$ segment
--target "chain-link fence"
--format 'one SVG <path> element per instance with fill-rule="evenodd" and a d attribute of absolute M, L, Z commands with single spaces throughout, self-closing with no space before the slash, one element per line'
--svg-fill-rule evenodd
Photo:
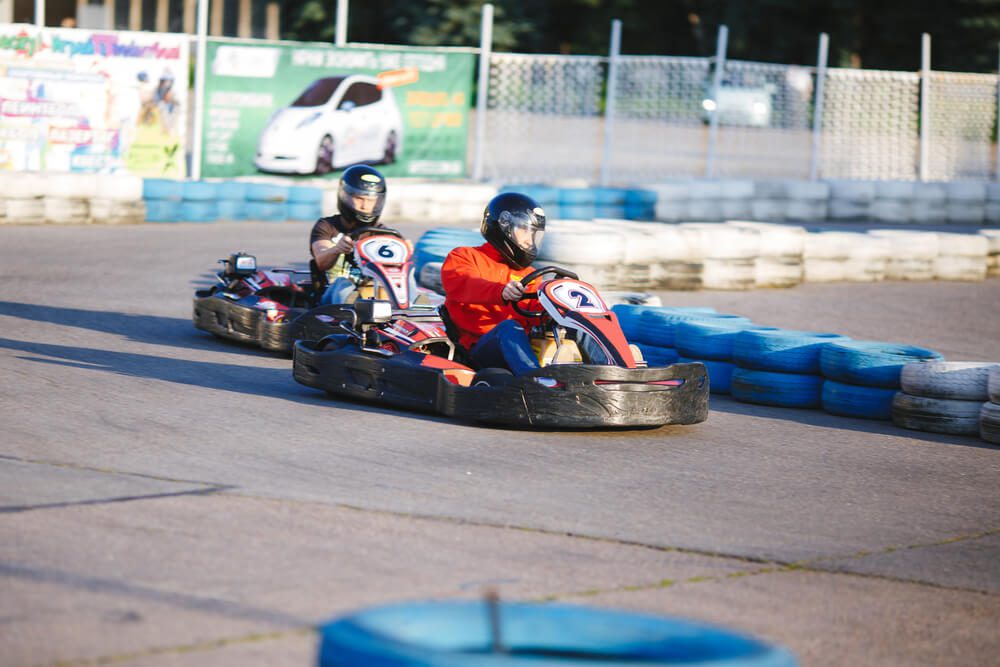
<path fill-rule="evenodd" d="M 493 54 L 490 59 L 489 93 L 484 141 L 484 178 L 513 182 L 580 179 L 594 183 L 606 175 L 608 183 L 622 185 L 688 177 L 797 178 L 858 179 L 937 180 L 986 180 L 997 177 L 996 134 L 998 75 L 931 72 L 927 85 L 925 151 L 921 151 L 921 73 L 798 66 L 725 60 L 717 91 L 714 86 L 714 58 L 639 56 L 596 57 Z M 719 130 L 715 142 L 710 139 L 711 114 L 717 114 Z M 614 86 L 609 86 L 609 62 L 614 64 Z"/>
<path fill-rule="evenodd" d="M 555 177 L 593 180 L 595 165 L 599 163 L 601 146 L 603 93 L 606 59 L 595 57 L 541 56 L 494 54 L 490 59 L 488 134 L 483 156 L 484 176 L 513 183 L 551 180 Z"/>

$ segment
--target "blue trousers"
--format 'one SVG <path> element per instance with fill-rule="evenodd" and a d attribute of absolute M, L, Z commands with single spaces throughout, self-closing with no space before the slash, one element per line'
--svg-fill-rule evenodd
<path fill-rule="evenodd" d="M 345 303 L 348 297 L 356 287 L 353 281 L 344 277 L 337 277 L 326 289 L 320 300 L 320 305 L 341 304 Z"/>
<path fill-rule="evenodd" d="M 517 321 L 512 319 L 503 321 L 481 337 L 473 346 L 469 353 L 473 366 L 477 368 L 497 367 L 509 369 L 514 375 L 520 375 L 539 367 L 539 363 L 524 329 Z"/>

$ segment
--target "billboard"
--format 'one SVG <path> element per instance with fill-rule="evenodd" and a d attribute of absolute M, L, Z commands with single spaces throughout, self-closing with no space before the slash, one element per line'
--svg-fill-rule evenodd
<path fill-rule="evenodd" d="M 188 38 L 183 35 L 132 32 L 111 32 L 0 24 L 0 170 L 116 173 L 127 171 L 141 176 L 185 177 L 185 142 L 188 95 Z"/>
<path fill-rule="evenodd" d="M 470 52 L 409 48 L 338 48 L 323 44 L 210 39 L 207 48 L 201 173 L 205 178 L 270 174 L 334 176 L 352 163 L 372 163 L 387 176 L 464 177 L 469 105 L 475 56 Z"/>

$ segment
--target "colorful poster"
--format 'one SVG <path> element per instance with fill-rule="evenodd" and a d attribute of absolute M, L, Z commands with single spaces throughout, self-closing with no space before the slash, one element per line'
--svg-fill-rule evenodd
<path fill-rule="evenodd" d="M 187 37 L 183 35 L 130 32 L 111 32 L 37 27 L 32 25 L 0 24 L 0 170 L 116 173 L 127 172 L 139 175 L 184 178 L 189 73 Z"/>
<path fill-rule="evenodd" d="M 334 175 L 351 164 L 371 163 L 387 176 L 464 177 L 474 54 L 452 50 L 405 48 L 338 48 L 322 44 L 268 42 L 259 45 L 247 41 L 212 39 L 208 43 L 201 172 L 206 178 L 268 174 L 305 175 Z"/>

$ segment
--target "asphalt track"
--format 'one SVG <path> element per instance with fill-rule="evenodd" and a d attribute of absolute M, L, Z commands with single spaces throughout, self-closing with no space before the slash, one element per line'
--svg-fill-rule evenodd
<path fill-rule="evenodd" d="M 4 665 L 308 665 L 314 661 L 317 623 L 352 610 L 389 601 L 477 596 L 492 586 L 506 599 L 547 600 L 639 610 L 707 620 L 761 636 L 791 648 L 805 665 L 995 665 L 1000 645 L 1000 450 L 976 439 L 905 431 L 887 423 L 834 417 L 819 411 L 757 407 L 714 396 L 707 423 L 642 431 L 546 432 L 495 429 L 334 399 L 293 382 L 288 359 L 213 338 L 190 325 L 193 288 L 209 281 L 215 260 L 237 249 L 255 252 L 263 266 L 303 264 L 308 224 L 218 223 L 108 227 L 0 227 L 0 617 L 0 662 Z M 953 360 L 1000 360 L 1000 279 L 977 283 L 905 283 L 806 285 L 784 291 L 660 293 L 666 303 L 713 306 L 769 325 L 839 332 L 858 338 L 932 347 Z M 430 224 L 399 224 L 398 228 L 414 239 Z"/>

